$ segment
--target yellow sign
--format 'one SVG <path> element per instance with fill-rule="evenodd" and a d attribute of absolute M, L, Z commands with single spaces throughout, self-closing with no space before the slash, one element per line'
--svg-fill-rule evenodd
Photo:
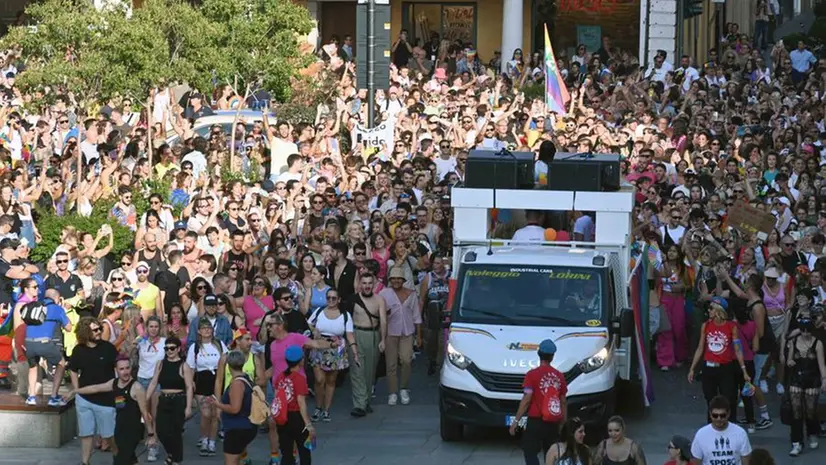
<path fill-rule="evenodd" d="M 586 325 L 590 327 L 596 327 L 601 326 L 601 322 L 602 321 L 593 319 L 585 322 Z"/>

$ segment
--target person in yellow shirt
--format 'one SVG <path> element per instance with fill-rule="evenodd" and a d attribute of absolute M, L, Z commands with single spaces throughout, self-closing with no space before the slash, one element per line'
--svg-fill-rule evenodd
<path fill-rule="evenodd" d="M 142 261 L 137 264 L 135 269 L 137 277 L 137 281 L 133 287 L 135 294 L 133 302 L 141 308 L 141 316 L 145 320 L 154 315 L 165 321 L 165 314 L 163 308 L 163 303 L 160 294 L 160 289 L 148 280 L 150 267 L 146 262 Z"/>
<path fill-rule="evenodd" d="M 158 178 L 163 178 L 165 175 L 173 170 L 180 171 L 180 167 L 173 162 L 173 150 L 169 145 L 164 143 L 159 147 L 157 152 L 160 158 L 160 162 L 157 163 L 154 168 L 155 174 Z"/>

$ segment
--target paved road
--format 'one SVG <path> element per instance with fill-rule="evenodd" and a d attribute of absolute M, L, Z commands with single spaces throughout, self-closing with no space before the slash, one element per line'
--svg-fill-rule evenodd
<path fill-rule="evenodd" d="M 429 464 L 442 465 L 472 464 L 477 465 L 524 464 L 517 440 L 509 437 L 505 430 L 471 430 L 463 443 L 443 443 L 439 437 L 437 379 L 426 377 L 420 362 L 414 368 L 413 402 L 407 406 L 377 405 L 373 414 L 363 419 L 349 418 L 349 386 L 345 385 L 335 398 L 332 423 L 319 425 L 319 447 L 314 454 L 314 462 L 326 465 L 370 465 L 374 464 L 415 465 Z M 657 399 L 654 406 L 644 418 L 628 419 L 628 435 L 643 445 L 649 464 L 659 465 L 667 459 L 665 448 L 672 434 L 679 433 L 691 438 L 694 431 L 704 423 L 704 406 L 699 385 L 688 385 L 683 372 L 657 373 L 654 377 Z M 61 465 L 79 463 L 79 441 L 73 441 L 59 450 L 33 449 L 3 449 L 0 461 L 3 465 Z M 768 448 L 781 463 L 792 463 L 787 455 L 789 448 L 788 429 L 777 421 L 775 426 L 752 436 L 752 445 Z M 221 457 L 201 458 L 196 455 L 197 423 L 190 422 L 186 431 L 185 463 L 200 465 L 223 463 Z M 808 451 L 792 462 L 796 465 L 822 465 L 826 460 L 826 451 Z M 255 464 L 264 464 L 268 455 L 266 439 L 260 436 L 253 444 L 251 452 Z M 97 452 L 91 463 L 97 465 L 111 463 L 111 455 Z M 772 410 L 776 412 L 777 396 L 771 394 Z M 383 398 L 384 386 L 382 382 L 379 387 L 379 398 Z M 145 462 L 145 453 L 140 460 Z"/>

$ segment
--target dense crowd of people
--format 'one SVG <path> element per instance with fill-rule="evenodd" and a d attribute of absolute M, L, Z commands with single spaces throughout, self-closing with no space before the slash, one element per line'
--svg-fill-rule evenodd
<path fill-rule="evenodd" d="M 199 412 L 199 455 L 214 456 L 221 437 L 227 463 L 247 463 L 246 446 L 265 430 L 273 463 L 310 463 L 316 423 L 331 422 L 330 407 L 343 377 L 349 376 L 354 418 L 371 414 L 376 377 L 387 377 L 388 405 L 416 403 L 410 384 L 413 355 L 422 350 L 432 376 L 441 364 L 440 327 L 448 291 L 452 245 L 451 189 L 464 181 L 469 153 L 474 148 L 536 152 L 536 183 L 546 184 L 554 152 L 620 153 L 624 179 L 636 188 L 634 246 L 650 264 L 650 332 L 656 335 L 655 362 L 662 371 L 687 368 L 689 383 L 700 375 L 711 422 L 692 440 L 675 436 L 668 447 L 674 464 L 713 463 L 711 449 L 722 434 L 732 455 L 756 458 L 747 435 L 772 426 L 767 400 L 775 391 L 790 431 L 792 457 L 819 446 L 818 398 L 826 386 L 824 302 L 826 167 L 826 59 L 815 57 L 801 41 L 789 52 L 780 41 L 771 50 L 771 64 L 731 27 L 732 37 L 697 65 L 684 55 L 676 68 L 662 50 L 647 69 L 605 37 L 598 51 L 579 46 L 574 57 L 559 56 L 557 65 L 572 96 L 565 115 L 549 112 L 543 98 L 525 97 L 529 87 L 546 79 L 539 52 L 525 60 L 520 49 L 508 62 L 483 65 L 472 44 L 441 40 L 409 45 L 404 31 L 395 43 L 390 86 L 376 100 L 377 119 L 394 127 L 388 139 L 372 145 L 355 134 L 366 120 L 369 102 L 355 83 L 352 50 L 333 41 L 323 48 L 324 73 L 337 77 L 336 93 L 319 106 L 316 121 L 295 121 L 268 113 L 226 128 L 215 124 L 202 137 L 197 121 L 233 105 L 260 106 L 242 100 L 231 86 L 175 94 L 170 88 L 153 89 L 152 109 L 141 109 L 129 98 L 113 98 L 91 113 L 58 86 L 30 96 L 14 85 L 26 59 L 19 49 L 4 54 L 0 82 L 0 303 L 13 318 L 14 336 L 0 336 L 0 388 L 15 387 L 29 405 L 38 405 L 43 372 L 55 382 L 46 403 L 56 408 L 67 402 L 59 389 L 65 370 L 70 377 L 85 465 L 94 446 L 114 451 L 116 463 L 133 464 L 136 442 L 146 439 L 149 460 L 180 464 L 187 452 L 181 436 L 185 420 Z M 548 464 L 646 463 L 641 445 L 625 437 L 622 418 L 609 421 L 608 436 L 592 454 L 583 444 L 584 431 L 577 419 L 558 418 L 563 434 L 552 443 L 529 433 L 533 455 L 546 448 Z M 113 227 L 92 231 L 66 226 L 48 262 L 32 264 L 29 253 L 44 244 L 36 223 L 39 215 L 91 215 L 96 204 L 110 202 L 109 219 L 133 232 L 129 251 L 115 255 Z M 258 389 L 287 413 L 253 424 Z M 585 241 L 594 221 L 581 211 L 558 229 Z M 773 219 L 771 229 L 732 218 L 735 211 L 749 207 Z M 532 400 L 545 396 L 526 380 L 525 415 L 539 416 Z M 541 370 L 549 371 L 554 348 L 540 346 Z M 233 152 L 240 177 L 221 180 Z M 152 192 L 149 180 L 163 181 L 170 191 Z M 137 198 L 149 199 L 144 212 L 135 207 Z M 741 401 L 744 419 L 735 418 Z"/>

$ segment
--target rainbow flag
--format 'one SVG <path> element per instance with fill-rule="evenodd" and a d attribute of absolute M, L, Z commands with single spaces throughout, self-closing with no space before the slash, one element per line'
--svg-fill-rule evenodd
<path fill-rule="evenodd" d="M 654 402 L 654 393 L 649 362 L 650 356 L 648 345 L 650 338 L 648 323 L 648 293 L 647 268 L 652 265 L 646 259 L 640 259 L 632 273 L 629 285 L 631 304 L 635 319 L 635 340 L 637 351 L 639 367 L 639 373 L 643 388 L 644 401 L 646 408 Z M 648 254 L 649 250 L 643 250 L 643 258 Z"/>
<path fill-rule="evenodd" d="M 557 66 L 555 56 L 551 44 L 548 32 L 547 25 L 544 25 L 545 41 L 545 74 L 546 96 L 546 104 L 549 110 L 561 115 L 566 115 L 566 105 L 570 100 L 570 95 Z"/>
<path fill-rule="evenodd" d="M 9 312 L 5 317 L 0 325 L 0 336 L 7 336 L 12 333 L 13 323 L 13 311 L 9 311 Z"/>

